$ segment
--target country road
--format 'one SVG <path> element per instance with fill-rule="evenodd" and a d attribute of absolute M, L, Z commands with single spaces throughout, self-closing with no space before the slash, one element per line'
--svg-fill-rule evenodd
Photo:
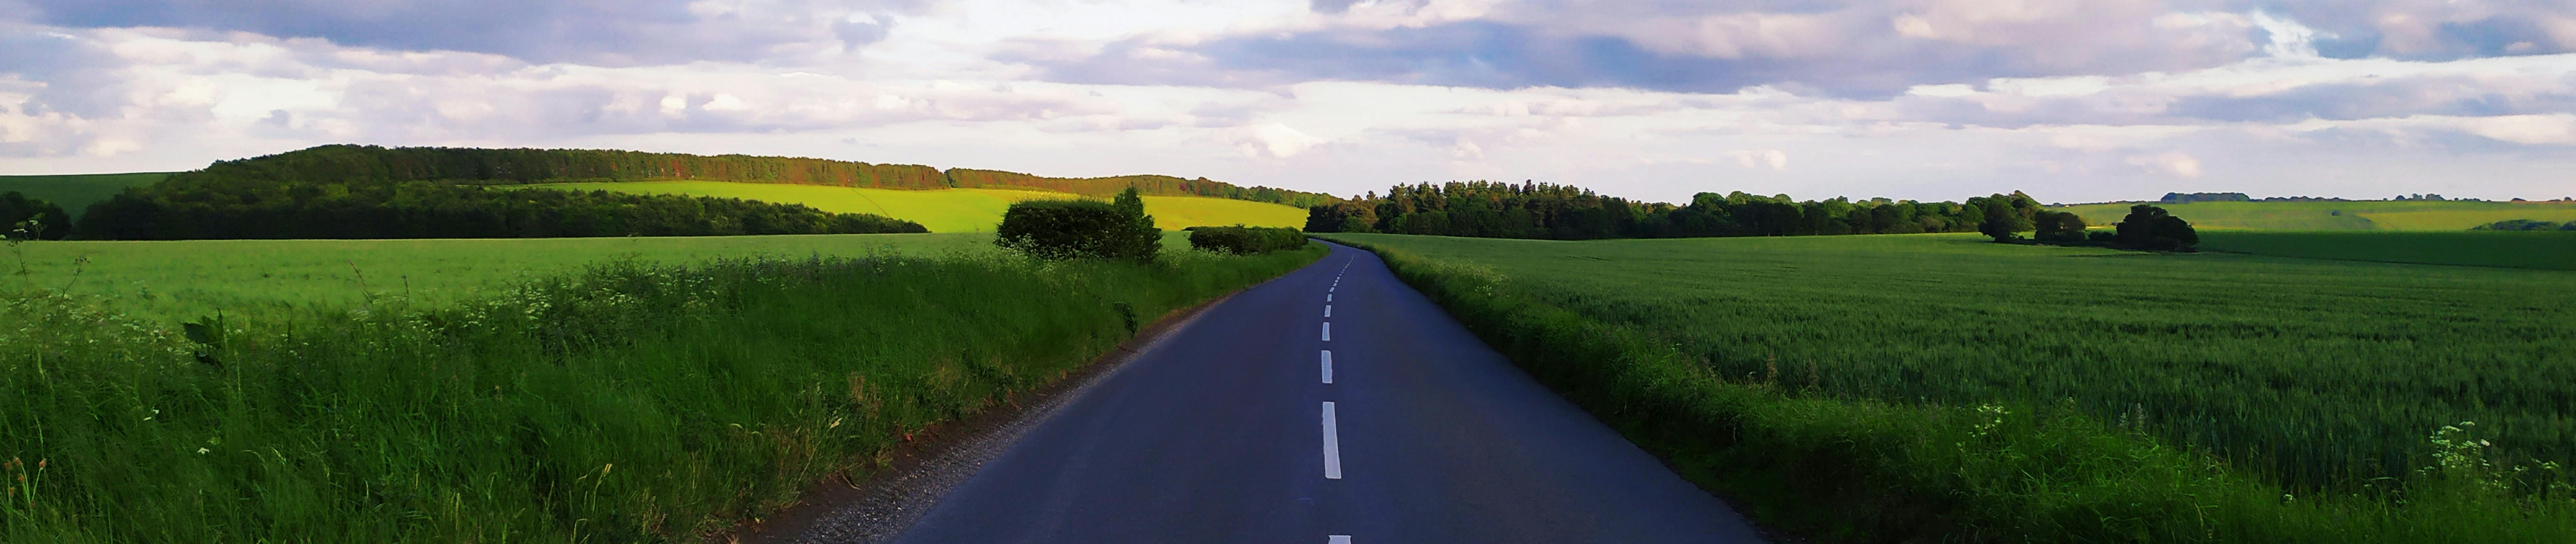
<path fill-rule="evenodd" d="M 1197 543 L 1252 542 L 1288 544 L 1498 542 L 1760 542 L 1752 527 L 1720 501 L 1684 481 L 1610 429 L 1531 379 L 1394 276 L 1371 253 L 1337 245 L 1323 261 L 1234 295 L 1181 327 L 1057 410 L 942 499 L 896 540 L 907 543 Z"/>

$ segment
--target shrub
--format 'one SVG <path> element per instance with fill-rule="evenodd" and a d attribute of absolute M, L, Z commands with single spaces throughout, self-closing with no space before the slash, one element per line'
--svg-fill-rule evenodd
<path fill-rule="evenodd" d="M 1007 210 L 997 230 L 996 245 L 1040 258 L 1057 259 L 1093 258 L 1150 261 L 1159 249 L 1160 232 L 1152 227 L 1151 218 L 1142 214 L 1140 206 L 1131 207 L 1109 202 L 1073 200 L 1043 200 L 1015 203 Z"/>
<path fill-rule="evenodd" d="M 26 239 L 60 240 L 71 231 L 67 213 L 57 205 L 45 200 L 28 197 L 18 192 L 0 193 L 0 233 L 11 233 L 23 229 Z"/>
<path fill-rule="evenodd" d="M 1249 227 L 1237 225 L 1221 227 L 1198 227 L 1191 229 L 1190 242 L 1193 249 L 1240 255 L 1256 254 L 1303 248 L 1307 243 L 1305 236 L 1296 229 L 1280 227 Z"/>
<path fill-rule="evenodd" d="M 2576 221 L 2562 223 L 2524 219 L 2512 219 L 2474 227 L 2470 230 L 2538 231 L 2557 230 L 2576 230 Z"/>

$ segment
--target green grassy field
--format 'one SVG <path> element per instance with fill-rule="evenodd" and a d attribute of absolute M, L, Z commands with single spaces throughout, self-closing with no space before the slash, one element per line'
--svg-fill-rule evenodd
<path fill-rule="evenodd" d="M 2536 512 L 2567 512 L 2564 469 L 2538 470 L 2535 461 L 2576 462 L 2576 278 L 2563 271 L 2376 263 L 2208 253 L 2176 255 L 1986 243 L 1974 234 L 1564 242 L 1371 235 L 1330 235 L 1384 249 L 1401 273 L 1538 376 L 1670 456 L 1704 484 L 1750 496 L 1759 517 L 1828 534 L 1921 536 L 1989 532 L 2043 540 L 2263 541 L 2403 541 L 2546 540 L 2576 535 L 2576 525 Z M 2424 482 L 2458 471 L 2482 493 L 2505 489 L 2557 497 L 2526 517 L 2507 499 L 2437 497 L 2461 488 Z M 2426 437 L 2461 420 L 2493 447 L 2439 448 Z M 2405 482 L 2413 504 L 2460 506 L 2391 509 L 2391 486 Z M 2461 459 L 2510 463 L 2533 471 L 2498 476 Z M 2313 510 L 2279 508 L 2292 496 L 2329 499 Z M 1817 503 L 1862 503 L 1849 510 L 1819 511 Z"/>
<path fill-rule="evenodd" d="M 862 477 L 923 427 L 964 417 L 1048 384 L 1133 336 L 1129 326 L 1314 261 L 1322 248 L 1240 257 L 1181 251 L 1159 263 L 1031 261 L 991 250 L 984 235 L 952 234 L 715 238 L 388 241 L 231 241 L 21 246 L 92 254 L 97 276 L 159 278 L 158 291 L 253 303 L 229 308 L 205 345 L 193 342 L 170 320 L 132 318 L 127 303 L 162 304 L 138 295 L 69 295 L 1 289 L 0 381 L 0 537 L 5 542 L 697 542 L 776 511 L 833 473 Z M 352 301 L 361 292 L 397 294 L 391 278 L 412 277 L 415 297 Z M 365 286 L 336 270 L 346 259 L 367 273 Z"/>
<path fill-rule="evenodd" d="M 2203 202 L 2159 206 L 2205 230 L 2281 230 L 2304 231 L 2368 230 L 2424 231 L 2462 230 L 2502 220 L 2525 219 L 2556 221 L 2576 220 L 2576 203 L 2534 203 L 2435 201 L 2368 201 L 2360 202 Z M 2103 225 L 2118 221 L 2127 214 L 2131 204 L 2094 204 L 2057 208 L 2078 213 L 2090 224 Z"/>
<path fill-rule="evenodd" d="M 829 212 L 878 214 L 920 223 L 934 232 L 992 232 L 1010 203 L 1035 199 L 1083 198 L 1072 194 L 1041 191 L 979 188 L 920 191 L 802 185 L 690 181 L 660 182 L 609 182 L 538 184 L 532 187 L 725 197 L 802 204 Z M 1148 214 L 1155 215 L 1157 226 L 1168 230 L 1207 225 L 1234 225 L 1303 227 L 1306 210 L 1277 204 L 1204 197 L 1145 196 Z"/>
<path fill-rule="evenodd" d="M 2383 262 L 2525 268 L 2576 271 L 2576 232 L 2450 231 L 2380 232 L 2213 231 L 2202 234 L 2202 249 L 2277 256 Z"/>
<path fill-rule="evenodd" d="M 717 258 L 834 256 L 841 257 L 892 254 L 923 256 L 994 251 L 988 234 L 922 234 L 512 239 L 99 241 L 33 242 L 0 250 L 0 290 L 55 289 L 78 296 L 115 298 L 121 310 L 159 318 L 191 317 L 220 310 L 235 312 L 290 308 L 344 308 L 363 303 L 369 298 L 406 298 L 429 306 L 491 296 L 517 282 L 570 273 L 607 261 L 625 259 L 648 263 L 683 263 Z M 23 257 L 27 275 L 17 275 Z"/>
<path fill-rule="evenodd" d="M 58 175 L 0 175 L 0 193 L 20 192 L 32 197 L 47 200 L 59 205 L 76 218 L 92 203 L 104 200 L 129 187 L 151 184 L 169 176 L 172 173 L 121 173 L 116 174 Z"/>

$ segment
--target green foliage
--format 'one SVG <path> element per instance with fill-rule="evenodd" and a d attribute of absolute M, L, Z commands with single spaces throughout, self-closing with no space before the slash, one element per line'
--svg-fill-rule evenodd
<path fill-rule="evenodd" d="M 491 296 L 432 306 L 385 300 L 359 308 L 263 310 L 200 323 L 199 336 L 224 344 L 221 369 L 190 362 L 198 344 L 158 323 L 127 319 L 109 300 L 59 295 L 0 298 L 0 461 L 0 482 L 27 475 L 0 506 L 0 542 L 693 542 L 770 514 L 833 473 L 863 478 L 896 446 L 930 424 L 959 419 L 1041 387 L 1129 339 L 1122 315 L 1152 318 L 1314 261 L 1320 250 L 1253 257 L 1183 254 L 1170 266 L 1108 261 L 1044 262 L 1005 256 L 743 259 L 676 267 L 631 261 L 510 286 Z"/>
<path fill-rule="evenodd" d="M 2511 219 L 2474 227 L 2470 230 L 2525 231 L 2576 230 L 2576 221 L 2560 222 L 2541 221 L 2525 219 Z"/>
<path fill-rule="evenodd" d="M 2067 212 L 2040 210 L 2033 215 L 2035 238 L 2042 242 L 2067 244 L 2087 242 L 2087 225 L 2079 215 Z"/>
<path fill-rule="evenodd" d="M 2576 232 L 2564 231 L 2521 232 L 2517 231 L 2313 232 L 2251 231 L 2213 231 L 2203 235 L 2203 249 L 2274 256 L 2383 262 L 2523 268 L 2557 270 L 2576 270 Z"/>
<path fill-rule="evenodd" d="M 1190 230 L 1189 243 L 1193 249 L 1239 255 L 1256 254 L 1299 249 L 1309 245 L 1305 235 L 1296 229 L 1284 228 L 1246 227 L 1238 225 L 1227 227 L 1199 227 Z"/>
<path fill-rule="evenodd" d="M 2576 331 L 2563 327 L 2576 303 L 2558 272 L 2309 261 L 2226 255 L 2158 256 L 2085 248 L 1999 247 L 1950 236 L 1592 242 L 1571 244 L 1376 235 L 1331 235 L 1379 250 L 1395 271 L 1536 377 L 1667 459 L 1681 474 L 1731 497 L 1757 520 L 1829 542 L 2558 542 L 2576 539 L 2576 502 L 2563 467 L 2576 443 L 2567 397 L 2576 381 Z M 2435 430 L 2465 419 L 2478 421 L 2476 437 Z"/>
<path fill-rule="evenodd" d="M 19 192 L 0 193 L 0 232 L 6 232 L 12 239 L 47 240 L 61 240 L 72 232 L 71 225 L 63 208 L 45 200 L 30 198 Z"/>
<path fill-rule="evenodd" d="M 1967 199 L 1967 203 L 1924 203 L 1878 199 L 1856 202 L 1844 198 L 1799 202 L 1785 195 L 1767 197 L 1737 192 L 1729 194 L 1699 193 L 1689 205 L 1633 202 L 1569 186 L 1529 183 L 1519 184 L 1480 182 L 1395 186 L 1383 197 L 1372 193 L 1360 200 L 1309 207 L 1306 230 L 1310 232 L 1374 232 L 1496 238 L 1580 239 L 1883 234 L 1973 231 L 1986 222 L 1989 207 L 2012 214 L 1996 214 L 2003 226 L 2013 226 L 2012 216 L 2020 218 L 2020 231 L 2028 231 L 2027 218 L 2039 206 L 2021 193 Z"/>
<path fill-rule="evenodd" d="M 1141 214 L 1142 205 L 1078 200 L 1037 200 L 1012 204 L 996 232 L 995 242 L 998 246 L 1035 257 L 1050 259 L 1115 259 L 1141 261 L 1151 261 L 1160 249 L 1160 232 L 1152 227 L 1152 219 Z"/>
<path fill-rule="evenodd" d="M 1362 233 L 1375 232 L 1374 226 L 1378 221 L 1375 208 L 1365 202 L 1351 201 L 1308 207 L 1308 216 L 1303 230 L 1307 232 L 1343 232 Z"/>
<path fill-rule="evenodd" d="M 92 204 L 105 200 L 131 187 L 143 186 L 168 178 L 172 173 L 134 173 L 55 175 L 0 175 L 0 192 L 21 192 L 29 198 L 50 201 L 73 213 L 64 217 L 67 224 L 78 220 L 78 214 Z"/>
<path fill-rule="evenodd" d="M 2036 204 L 2029 199 L 2016 193 L 2015 198 L 1991 198 L 1971 202 L 1971 206 L 1981 209 L 1980 220 L 1977 224 L 1978 231 L 1998 242 L 2010 241 L 2018 237 L 2018 233 L 2031 231 L 2036 228 L 2033 218 L 2036 214 Z"/>
<path fill-rule="evenodd" d="M 2169 213 L 2159 206 L 2140 204 L 2131 207 L 2131 213 L 2115 224 L 2118 242 L 2130 248 L 2145 250 L 2168 251 L 2184 250 L 2196 246 L 2199 242 L 2198 234 L 2190 223 Z"/>

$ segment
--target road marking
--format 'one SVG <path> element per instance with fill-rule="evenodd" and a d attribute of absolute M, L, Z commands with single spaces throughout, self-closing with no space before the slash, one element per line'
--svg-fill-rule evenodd
<path fill-rule="evenodd" d="M 1320 357 L 1321 371 L 1321 383 L 1326 384 L 1333 384 L 1332 352 L 1328 350 L 1323 350 Z"/>
<path fill-rule="evenodd" d="M 1333 299 L 1333 295 L 1329 293 L 1328 294 L 1326 300 L 1327 302 L 1331 302 Z"/>
<path fill-rule="evenodd" d="M 1331 317 L 1332 310 L 1332 306 L 1329 304 L 1324 307 L 1323 317 L 1327 318 Z"/>
<path fill-rule="evenodd" d="M 1325 478 L 1340 480 L 1342 476 L 1338 446 L 1337 423 L 1334 403 L 1326 400 L 1322 405 L 1323 451 Z"/>
<path fill-rule="evenodd" d="M 1322 325 L 1321 341 L 1330 341 L 1330 323 L 1325 321 Z"/>
<path fill-rule="evenodd" d="M 1347 535 L 1328 535 L 1328 544 L 1351 544 L 1351 537 Z"/>

